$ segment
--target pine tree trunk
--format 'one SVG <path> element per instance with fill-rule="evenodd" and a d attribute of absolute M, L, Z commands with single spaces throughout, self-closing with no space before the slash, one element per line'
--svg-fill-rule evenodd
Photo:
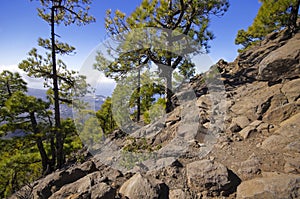
<path fill-rule="evenodd" d="M 140 77 L 141 79 L 140 73 L 140 69 L 138 69 L 138 74 L 137 78 L 138 82 L 137 81 L 138 85 L 137 90 L 137 96 L 138 94 L 137 99 L 137 122 L 141 121 L 140 120 L 141 110 L 141 92 L 140 94 L 141 88 L 140 89 L 141 85 Z"/>
<path fill-rule="evenodd" d="M 43 173 L 50 169 L 49 160 L 43 145 L 42 140 L 39 136 L 36 140 L 37 145 L 42 161 Z M 31 124 L 33 129 L 33 132 L 36 136 L 39 132 L 39 131 L 37 127 L 37 123 L 34 112 L 31 112 L 30 115 Z"/>
<path fill-rule="evenodd" d="M 55 10 L 54 5 L 52 5 L 51 12 L 51 30 L 52 58 L 52 69 L 53 75 L 52 73 L 53 82 L 54 102 L 55 123 L 56 146 L 56 158 L 57 158 L 56 162 L 56 166 L 57 168 L 61 168 L 63 164 L 63 141 L 62 136 L 60 132 L 61 127 L 60 118 L 59 96 L 58 83 L 57 71 L 56 60 L 56 54 L 55 49 L 56 51 L 55 42 L 55 25 L 54 14 Z"/>
<path fill-rule="evenodd" d="M 106 119 L 108 120 L 108 118 L 106 118 L 103 120 L 104 121 L 103 124 L 103 129 L 102 127 L 103 134 L 106 134 L 106 129 L 105 131 L 106 127 Z"/>
<path fill-rule="evenodd" d="M 10 95 L 8 96 L 12 96 L 12 94 L 8 80 L 7 80 L 6 85 L 8 94 Z"/>
<path fill-rule="evenodd" d="M 290 19 L 290 24 L 289 29 L 290 27 L 291 32 L 295 33 L 297 30 L 297 24 L 298 14 L 299 10 L 300 0 L 297 0 L 296 4 L 292 6 L 291 10 Z"/>
<path fill-rule="evenodd" d="M 165 97 L 166 101 L 166 113 L 170 113 L 172 110 L 172 103 L 171 99 L 172 95 L 172 70 L 168 70 L 166 73 L 166 84 L 165 88 L 166 98 Z"/>
<path fill-rule="evenodd" d="M 43 170 L 43 174 L 47 174 L 51 172 L 51 166 L 49 164 L 50 162 L 47 155 L 43 145 L 42 140 L 41 138 L 37 138 L 36 142 L 37 144 L 37 146 L 39 150 L 40 156 L 41 154 L 42 164 Z"/>
<path fill-rule="evenodd" d="M 50 166 L 51 170 L 54 170 L 55 166 L 56 158 L 56 151 L 55 140 L 53 132 L 51 132 L 50 142 L 51 154 L 52 158 L 51 160 L 51 164 Z"/>
<path fill-rule="evenodd" d="M 168 65 L 163 67 L 164 69 L 165 80 L 166 82 L 165 89 L 166 109 L 166 113 L 170 113 L 172 110 L 172 103 L 171 99 L 172 95 L 172 73 L 173 71 L 172 66 L 172 62 L 171 53 L 168 53 L 167 64 Z M 172 42 L 169 41 L 171 41 L 171 37 L 168 32 L 168 38 L 169 44 L 167 45 L 172 46 L 173 46 Z"/>

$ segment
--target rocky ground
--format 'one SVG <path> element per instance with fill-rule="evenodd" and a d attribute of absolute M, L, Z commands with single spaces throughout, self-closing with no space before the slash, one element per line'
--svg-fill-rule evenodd
<path fill-rule="evenodd" d="M 276 33 L 272 33 L 259 45 L 239 55 L 235 61 L 230 64 L 221 59 L 207 74 L 196 76 L 190 83 L 183 86 L 173 99 L 176 106 L 173 112 L 158 120 L 153 124 L 148 125 L 128 135 L 115 131 L 105 142 L 108 147 L 98 154 L 88 158 L 83 164 L 76 164 L 55 172 L 23 188 L 10 198 L 96 198 L 100 199 L 128 198 L 132 199 L 147 198 L 166 198 L 175 199 L 200 198 L 300 198 L 300 46 L 300 33 L 290 36 L 286 30 Z M 130 153 L 157 155 L 153 156 L 137 156 L 143 160 L 130 159 L 123 166 L 119 160 L 124 154 L 110 152 L 109 150 L 120 151 L 125 148 Z"/>

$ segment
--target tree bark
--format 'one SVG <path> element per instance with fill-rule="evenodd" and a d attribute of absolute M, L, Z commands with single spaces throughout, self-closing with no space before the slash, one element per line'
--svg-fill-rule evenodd
<path fill-rule="evenodd" d="M 8 96 L 12 96 L 12 94 L 8 80 L 7 80 L 6 85 L 8 94 L 10 95 Z"/>
<path fill-rule="evenodd" d="M 63 141 L 62 136 L 60 131 L 61 127 L 60 116 L 59 95 L 58 84 L 57 67 L 56 64 L 56 54 L 55 49 L 56 51 L 55 40 L 55 18 L 54 20 L 55 14 L 54 16 L 55 9 L 54 5 L 52 5 L 51 12 L 51 36 L 52 64 L 53 87 L 54 97 L 54 105 L 55 121 L 55 125 L 56 145 L 56 166 L 59 170 L 61 168 L 64 162 L 63 161 Z"/>
<path fill-rule="evenodd" d="M 140 69 L 138 69 L 137 82 L 138 80 L 137 85 L 138 85 L 137 90 L 137 95 L 138 93 L 137 100 L 137 122 L 141 121 L 140 120 L 141 110 L 141 92 L 140 94 L 141 90 L 140 86 L 141 88 L 141 83 L 140 78 L 141 80 L 141 76 L 140 72 L 141 73 Z"/>
<path fill-rule="evenodd" d="M 170 69 L 166 71 L 166 76 L 165 74 L 166 82 L 165 90 L 166 96 L 166 113 L 170 113 L 171 112 L 173 108 L 172 107 L 172 100 L 171 102 L 172 94 L 172 70 Z M 170 67 L 171 69 L 171 66 Z"/>
<path fill-rule="evenodd" d="M 36 140 L 36 142 L 42 161 L 43 173 L 50 169 L 49 160 L 43 145 L 42 140 L 39 136 Z M 31 112 L 30 115 L 31 123 L 33 130 L 33 132 L 36 136 L 39 132 L 38 127 L 37 128 L 37 123 L 34 112 Z"/>
<path fill-rule="evenodd" d="M 290 19 L 290 23 L 289 27 L 291 31 L 291 32 L 295 33 L 297 30 L 297 24 L 298 14 L 299 10 L 300 0 L 298 0 L 295 5 L 292 6 L 291 10 Z"/>
<path fill-rule="evenodd" d="M 50 142 L 51 154 L 52 158 L 51 161 L 50 165 L 51 163 L 50 167 L 51 171 L 54 170 L 55 166 L 56 158 L 56 151 L 55 140 L 53 132 L 51 132 Z"/>

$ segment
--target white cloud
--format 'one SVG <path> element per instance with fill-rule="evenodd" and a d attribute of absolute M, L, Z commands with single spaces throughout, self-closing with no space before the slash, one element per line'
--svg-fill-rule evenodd
<path fill-rule="evenodd" d="M 87 77 L 87 82 L 92 85 L 92 87 L 96 89 L 96 94 L 101 94 L 107 96 L 111 95 L 116 84 L 114 80 L 106 77 L 105 76 L 104 74 L 96 70 L 90 70 L 82 73 L 80 74 L 88 76 Z M 0 72 L 7 70 L 13 72 L 18 72 L 27 83 L 30 88 L 44 89 L 43 85 L 44 79 L 42 78 L 32 78 L 26 75 L 26 73 L 22 70 L 18 68 L 18 65 L 0 65 Z"/>
<path fill-rule="evenodd" d="M 13 72 L 18 72 L 27 83 L 27 86 L 31 88 L 36 88 L 41 89 L 45 88 L 43 86 L 43 79 L 41 78 L 32 78 L 26 75 L 26 73 L 22 70 L 18 68 L 18 65 L 0 65 L 0 72 L 7 70 Z"/>
<path fill-rule="evenodd" d="M 0 65 L 0 70 L 1 72 L 5 70 L 7 70 L 13 72 L 19 72 L 21 74 L 23 71 L 17 67 L 19 66 L 17 65 Z"/>

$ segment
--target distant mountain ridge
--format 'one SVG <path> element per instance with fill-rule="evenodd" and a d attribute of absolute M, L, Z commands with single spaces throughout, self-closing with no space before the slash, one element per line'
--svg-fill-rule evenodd
<path fill-rule="evenodd" d="M 86 102 L 94 107 L 95 112 L 96 111 L 100 109 L 102 105 L 106 98 L 105 96 L 96 94 L 96 95 L 85 96 L 81 99 L 85 102 Z M 46 89 L 28 88 L 28 90 L 27 94 L 41 99 L 45 101 L 48 101 L 46 92 L 48 91 Z M 71 118 L 73 117 L 72 106 L 68 106 L 64 104 L 62 104 L 60 108 L 61 108 L 61 114 L 62 118 L 66 118 L 70 117 Z"/>

